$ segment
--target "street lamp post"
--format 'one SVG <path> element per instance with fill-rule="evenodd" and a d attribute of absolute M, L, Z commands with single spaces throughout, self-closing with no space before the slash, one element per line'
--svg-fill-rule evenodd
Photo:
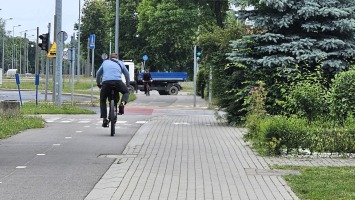
<path fill-rule="evenodd" d="M 14 66 L 14 41 L 15 43 L 14 36 L 14 28 L 17 27 L 22 26 L 20 25 L 15 25 L 17 26 L 13 26 L 13 37 L 12 52 L 12 70 Z"/>
<path fill-rule="evenodd" d="M 119 54 L 119 0 L 116 0 L 116 11 L 115 26 L 115 54 L 116 52 L 118 56 Z"/>
<path fill-rule="evenodd" d="M 5 51 L 4 48 L 4 44 L 5 30 L 5 25 L 4 28 L 2 36 L 2 69 L 5 70 L 4 65 L 4 55 Z M 5 19 L 4 21 L 4 25 L 5 24 L 7 20 L 12 20 L 12 18 L 8 18 L 10 19 Z"/>
<path fill-rule="evenodd" d="M 20 34 L 21 34 L 20 43 L 20 47 L 19 51 L 20 53 L 19 58 L 19 62 L 20 74 L 22 74 L 22 33 L 25 33 L 25 39 L 26 37 L 26 32 L 29 30 L 24 30 L 26 31 L 21 31 Z M 24 51 L 25 53 L 25 48 Z"/>

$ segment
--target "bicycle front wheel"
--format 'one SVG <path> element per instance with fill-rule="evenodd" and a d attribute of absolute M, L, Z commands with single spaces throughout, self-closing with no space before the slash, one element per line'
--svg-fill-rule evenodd
<path fill-rule="evenodd" d="M 115 111 L 114 100 L 111 100 L 110 103 L 110 120 L 111 132 L 111 136 L 114 136 L 115 134 Z"/>

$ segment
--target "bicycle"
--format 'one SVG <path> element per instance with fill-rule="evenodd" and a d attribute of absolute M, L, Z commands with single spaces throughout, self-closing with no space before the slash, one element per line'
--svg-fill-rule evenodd
<path fill-rule="evenodd" d="M 148 81 L 145 81 L 143 80 L 145 92 L 146 96 L 150 96 L 150 87 L 149 83 L 153 81 L 152 80 Z"/>
<path fill-rule="evenodd" d="M 115 107 L 115 86 L 111 86 L 111 95 L 109 99 L 109 106 L 110 110 L 109 111 L 108 124 L 110 124 L 111 131 L 111 136 L 114 136 L 115 134 L 115 126 L 117 119 L 117 104 Z"/>

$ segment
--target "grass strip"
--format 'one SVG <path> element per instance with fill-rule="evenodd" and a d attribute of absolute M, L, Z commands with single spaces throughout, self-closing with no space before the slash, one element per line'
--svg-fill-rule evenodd
<path fill-rule="evenodd" d="M 311 167 L 289 166 L 273 166 L 273 168 L 280 169 L 298 170 L 302 175 L 288 175 L 284 177 L 288 184 L 300 199 L 309 200 L 346 200 L 355 199 L 355 166 L 337 167 Z"/>
<path fill-rule="evenodd" d="M 45 126 L 44 121 L 41 117 L 27 116 L 20 115 L 12 116 L 8 116 L 2 115 L 4 116 L 0 116 L 0 139 L 2 139 L 7 138 L 11 136 L 27 129 L 39 128 L 43 128 Z"/>

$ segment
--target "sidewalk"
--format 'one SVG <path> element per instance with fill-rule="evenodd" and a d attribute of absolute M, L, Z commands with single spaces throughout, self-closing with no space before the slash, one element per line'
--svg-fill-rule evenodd
<path fill-rule="evenodd" d="M 233 127 L 217 120 L 211 111 L 203 110 L 175 110 L 157 109 L 153 113 L 154 117 L 147 123 L 143 125 L 128 144 L 122 155 L 116 156 L 117 160 L 109 169 L 86 198 L 86 200 L 151 199 L 195 199 L 199 200 L 210 199 L 270 200 L 275 199 L 279 200 L 298 199 L 281 176 L 287 174 L 299 174 L 295 171 L 271 170 L 267 164 L 277 164 L 330 165 L 355 165 L 355 159 L 344 160 L 330 159 L 300 159 L 264 158 L 256 155 L 242 138 L 245 129 Z"/>

